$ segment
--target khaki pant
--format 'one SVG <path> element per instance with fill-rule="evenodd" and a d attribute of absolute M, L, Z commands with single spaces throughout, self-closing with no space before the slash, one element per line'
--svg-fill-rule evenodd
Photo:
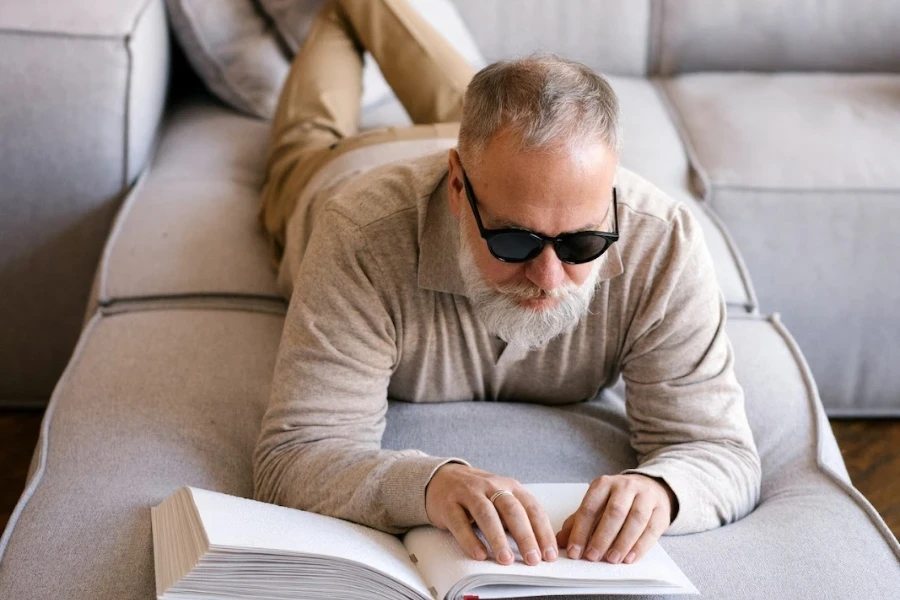
<path fill-rule="evenodd" d="M 277 267 L 283 255 L 287 225 L 303 189 L 318 169 L 344 152 L 365 146 L 389 141 L 442 137 L 456 137 L 465 89 L 474 73 L 470 65 L 404 0 L 328 0 L 317 15 L 307 39 L 295 58 L 280 96 L 272 127 L 272 141 L 268 157 L 259 217 L 271 245 L 273 261 Z M 370 52 L 415 125 L 407 127 L 395 127 L 358 133 L 362 87 L 363 52 Z"/>

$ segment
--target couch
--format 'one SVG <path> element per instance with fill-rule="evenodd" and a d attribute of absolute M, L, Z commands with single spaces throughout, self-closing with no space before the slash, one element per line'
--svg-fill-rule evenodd
<path fill-rule="evenodd" d="M 163 0 L 93 0 L 77 6 L 57 0 L 36 0 L 0 8 L 0 70 L 4 92 L 0 116 L 0 285 L 0 393 L 8 404 L 39 403 L 52 390 L 24 492 L 0 540 L 0 598 L 146 599 L 155 595 L 149 509 L 183 484 L 249 497 L 252 493 L 251 454 L 265 408 L 285 311 L 255 218 L 269 132 L 266 121 L 240 114 L 174 72 Z M 900 8 L 889 0 L 797 2 L 775 2 L 676 0 L 519 0 L 515 12 L 501 0 L 454 0 L 484 54 L 490 59 L 544 48 L 565 54 L 607 73 L 622 103 L 625 138 L 622 162 L 689 206 L 700 220 L 729 309 L 728 330 L 763 466 L 762 501 L 750 516 L 720 529 L 688 536 L 664 536 L 660 542 L 706 598 L 892 598 L 900 587 L 900 545 L 877 513 L 851 484 L 825 414 L 897 414 L 900 409 L 900 377 L 896 365 L 900 328 L 892 313 L 900 289 L 889 262 L 897 253 L 900 171 L 892 157 L 900 142 L 900 39 L 895 34 Z M 458 456 L 526 482 L 586 480 L 633 465 L 621 385 L 590 402 L 563 407 L 472 402 L 422 406 L 391 402 L 383 445 Z M 389 101 L 364 114 L 363 127 L 403 123 L 403 110 Z M 550 440 L 540 460 L 522 460 L 536 440 Z"/>

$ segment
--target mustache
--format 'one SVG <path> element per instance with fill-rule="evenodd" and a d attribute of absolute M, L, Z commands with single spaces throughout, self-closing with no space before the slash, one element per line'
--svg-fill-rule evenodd
<path fill-rule="evenodd" d="M 495 288 L 498 293 L 520 300 L 557 299 L 562 299 L 567 297 L 579 288 L 573 283 L 569 283 L 563 284 L 551 290 L 545 290 L 533 284 L 526 282 L 515 282 L 517 283 L 502 284 L 496 285 Z"/>

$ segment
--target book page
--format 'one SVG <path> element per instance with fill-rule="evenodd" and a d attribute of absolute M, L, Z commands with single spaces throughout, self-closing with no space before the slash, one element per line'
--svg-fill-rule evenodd
<path fill-rule="evenodd" d="M 255 557 L 248 557 L 248 563 L 266 560 L 261 555 L 283 554 L 333 558 L 362 564 L 385 574 L 428 598 L 431 594 L 402 544 L 395 536 L 347 521 L 313 513 L 195 488 L 189 488 L 211 547 L 246 550 L 255 552 Z M 274 557 L 275 565 L 284 562 Z"/>
<path fill-rule="evenodd" d="M 481 598 L 496 598 L 531 595 L 552 595 L 549 590 L 536 590 L 530 593 L 517 586 L 531 582 L 536 586 L 571 585 L 583 586 L 593 589 L 593 593 L 626 593 L 643 585 L 649 594 L 651 589 L 672 591 L 670 585 L 686 586 L 686 590 L 697 592 L 658 543 L 640 560 L 631 565 L 568 559 L 562 550 L 560 557 L 552 563 L 543 562 L 536 566 L 526 565 L 512 537 L 507 536 L 516 559 L 512 565 L 504 566 L 496 563 L 492 557 L 485 561 L 478 561 L 468 558 L 450 533 L 433 527 L 419 527 L 408 532 L 404 538 L 404 545 L 417 560 L 417 566 L 426 581 L 437 590 L 439 600 L 448 597 L 448 592 L 459 592 L 458 582 L 469 579 L 481 586 L 477 592 Z M 555 533 L 560 530 L 565 519 L 577 510 L 588 488 L 588 484 L 531 484 L 525 486 L 546 509 Z M 581 590 L 576 587 L 569 587 L 554 593 L 563 594 L 589 593 L 588 589 Z M 486 579 L 493 585 L 483 586 Z M 490 547 L 477 531 L 486 547 Z M 507 588 L 502 584 L 517 584 Z"/>

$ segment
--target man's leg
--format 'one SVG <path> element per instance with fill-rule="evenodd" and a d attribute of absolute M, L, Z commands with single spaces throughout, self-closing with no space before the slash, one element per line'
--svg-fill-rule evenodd
<path fill-rule="evenodd" d="M 259 219 L 269 237 L 273 262 L 277 268 L 285 245 L 285 233 L 287 222 L 307 181 L 329 158 L 329 148 L 341 139 L 356 133 L 359 118 L 362 87 L 362 55 L 357 43 L 348 33 L 349 28 L 342 11 L 333 0 L 329 0 L 318 13 L 306 41 L 296 56 L 281 92 L 272 125 L 272 138 L 267 160 L 266 177 L 262 192 Z"/>
<path fill-rule="evenodd" d="M 360 44 L 372 54 L 389 84 L 416 125 L 460 121 L 463 97 L 474 72 L 466 60 L 405 0 L 338 0 Z"/>
<path fill-rule="evenodd" d="M 267 179 L 263 192 L 260 218 L 271 239 L 273 264 L 279 264 L 285 245 L 286 227 L 306 183 L 325 163 L 350 150 L 387 141 L 456 136 L 465 90 L 473 74 L 471 66 L 404 0 L 328 0 L 320 12 L 310 34 L 296 58 L 281 94 L 273 125 L 273 140 L 267 167 Z M 416 125 L 412 127 L 395 127 L 356 134 L 360 108 L 362 65 L 362 52 L 369 50 Z"/>

